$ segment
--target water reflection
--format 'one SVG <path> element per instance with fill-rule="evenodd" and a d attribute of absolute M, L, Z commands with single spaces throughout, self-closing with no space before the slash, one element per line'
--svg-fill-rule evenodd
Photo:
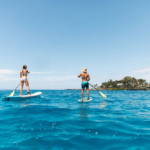
<path fill-rule="evenodd" d="M 30 99 L 28 97 L 28 99 L 14 100 L 9 101 L 9 104 L 11 104 L 15 106 L 15 107 L 19 107 L 17 106 L 20 105 L 24 107 L 31 105 Z"/>
<path fill-rule="evenodd" d="M 100 103 L 100 109 L 102 109 L 106 107 L 107 105 L 106 100 L 101 102 Z"/>
<path fill-rule="evenodd" d="M 20 105 L 22 105 L 24 107 L 31 105 L 29 102 L 30 99 L 25 99 L 27 100 L 20 101 Z"/>
<path fill-rule="evenodd" d="M 81 119 L 87 119 L 90 111 L 89 110 L 89 103 L 81 103 L 80 105 L 79 112 Z"/>

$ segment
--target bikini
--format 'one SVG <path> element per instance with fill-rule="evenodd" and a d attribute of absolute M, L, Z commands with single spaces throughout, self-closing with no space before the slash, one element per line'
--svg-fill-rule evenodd
<path fill-rule="evenodd" d="M 27 77 L 26 77 L 22 77 L 21 79 L 21 81 L 23 81 L 27 80 Z M 23 76 L 26 75 L 27 76 L 27 74 L 28 73 L 22 73 L 22 76 Z M 26 92 L 29 94 L 30 94 L 30 92 Z"/>
<path fill-rule="evenodd" d="M 27 80 L 27 77 L 26 77 L 22 77 L 21 80 L 22 81 L 23 81 Z M 27 76 L 27 73 L 22 73 L 23 76 L 26 75 Z"/>

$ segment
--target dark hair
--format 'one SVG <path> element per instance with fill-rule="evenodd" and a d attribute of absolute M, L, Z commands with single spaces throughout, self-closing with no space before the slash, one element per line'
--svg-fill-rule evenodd
<path fill-rule="evenodd" d="M 26 69 L 28 67 L 25 65 L 23 65 L 23 69 Z"/>

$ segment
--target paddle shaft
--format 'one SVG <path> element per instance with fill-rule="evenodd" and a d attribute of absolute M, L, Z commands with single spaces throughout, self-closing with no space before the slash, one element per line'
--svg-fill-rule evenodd
<path fill-rule="evenodd" d="M 98 91 L 101 91 L 99 90 L 89 83 L 92 87 Z"/>
<path fill-rule="evenodd" d="M 19 82 L 19 84 L 15 89 L 14 91 L 17 89 L 20 84 Z"/>
<path fill-rule="evenodd" d="M 17 89 L 20 84 L 15 88 L 15 90 L 8 96 L 13 96 L 14 94 L 16 89 Z"/>

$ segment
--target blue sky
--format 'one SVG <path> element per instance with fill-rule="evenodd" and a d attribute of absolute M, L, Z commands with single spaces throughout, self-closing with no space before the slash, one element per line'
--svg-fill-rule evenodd
<path fill-rule="evenodd" d="M 117 80 L 121 79 L 125 76 L 133 76 L 137 78 L 143 78 L 150 82 L 150 18 L 150 0 L 133 0 L 129 1 L 125 0 L 75 0 L 25 0 L 8 0 L 6 1 L 0 1 L 0 50 L 1 54 L 0 65 L 0 89 L 12 89 L 16 87 L 19 82 L 19 73 L 25 63 L 31 73 L 28 77 L 30 85 L 30 89 L 55 89 L 80 88 L 81 79 L 76 78 L 78 74 L 80 74 L 82 68 L 86 67 L 91 77 L 91 84 L 100 84 L 110 79 Z"/>

